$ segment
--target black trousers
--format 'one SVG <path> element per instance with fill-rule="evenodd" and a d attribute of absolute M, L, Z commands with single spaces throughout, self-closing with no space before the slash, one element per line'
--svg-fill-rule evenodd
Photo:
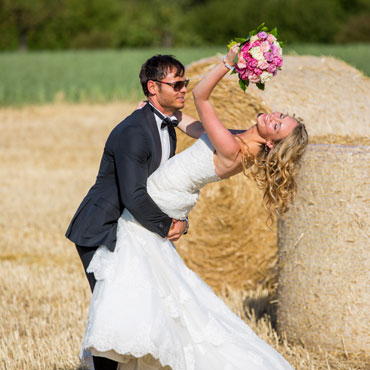
<path fill-rule="evenodd" d="M 88 280 L 90 285 L 91 291 L 93 291 L 95 286 L 96 281 L 93 273 L 87 273 L 86 271 L 98 247 L 88 247 L 80 246 L 76 244 L 77 251 L 79 255 L 81 260 Z M 93 359 L 95 370 L 117 370 L 118 363 L 114 361 L 107 358 L 93 356 Z"/>

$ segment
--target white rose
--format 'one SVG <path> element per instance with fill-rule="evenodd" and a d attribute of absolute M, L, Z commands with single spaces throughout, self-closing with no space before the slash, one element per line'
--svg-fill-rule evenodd
<path fill-rule="evenodd" d="M 262 72 L 261 76 L 260 74 L 261 83 L 264 83 L 271 79 L 273 76 L 273 74 L 271 73 L 267 73 L 269 72 L 266 71 Z"/>
<path fill-rule="evenodd" d="M 257 61 L 261 61 L 264 60 L 264 57 L 262 52 L 260 48 L 258 47 L 254 47 L 249 50 L 249 52 L 253 58 L 257 60 Z"/>
<path fill-rule="evenodd" d="M 249 41 L 251 45 L 256 41 L 258 40 L 258 36 L 256 35 L 255 35 L 251 37 Z"/>

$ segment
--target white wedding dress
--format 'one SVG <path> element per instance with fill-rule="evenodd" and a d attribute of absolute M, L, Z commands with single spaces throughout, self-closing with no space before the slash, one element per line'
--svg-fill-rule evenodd
<path fill-rule="evenodd" d="M 294 369 L 282 356 L 260 338 L 215 295 L 208 285 L 185 265 L 171 242 L 147 230 L 136 221 L 126 209 L 118 221 L 117 242 L 115 251 L 111 252 L 104 246 L 99 247 L 87 270 L 94 273 L 97 280 L 90 307 L 86 331 L 82 342 L 81 359 L 86 358 L 89 354 L 107 357 L 119 362 L 119 370 L 149 370 L 162 369 L 185 370 L 231 370 Z M 149 177 L 147 186 L 149 194 L 162 210 L 172 218 L 183 219 L 195 204 L 201 187 L 208 183 L 221 180 L 215 171 L 213 160 L 213 148 L 207 136 L 205 134 L 189 148 L 169 160 Z"/>

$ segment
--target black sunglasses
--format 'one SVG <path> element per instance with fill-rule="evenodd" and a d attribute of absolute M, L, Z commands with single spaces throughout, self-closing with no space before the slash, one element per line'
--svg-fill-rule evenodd
<path fill-rule="evenodd" d="M 174 82 L 166 82 L 158 80 L 152 80 L 152 81 L 160 83 L 169 85 L 176 91 L 180 91 L 184 86 L 187 87 L 189 83 L 190 80 L 189 79 L 185 79 L 187 80 L 183 80 Z"/>

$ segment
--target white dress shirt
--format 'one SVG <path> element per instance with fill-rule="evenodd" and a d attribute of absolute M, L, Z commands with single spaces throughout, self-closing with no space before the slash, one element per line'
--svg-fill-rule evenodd
<path fill-rule="evenodd" d="M 157 124 L 158 129 L 161 142 L 162 154 L 162 158 L 160 164 L 160 166 L 164 164 L 169 158 L 170 154 L 170 140 L 169 136 L 168 127 L 166 126 L 165 128 L 161 128 L 162 121 L 160 117 L 158 117 L 158 115 L 153 113 Z M 156 111 L 159 111 L 162 116 L 166 117 L 166 115 L 165 115 L 158 110 Z M 151 106 L 155 109 L 156 109 L 153 105 Z"/>

